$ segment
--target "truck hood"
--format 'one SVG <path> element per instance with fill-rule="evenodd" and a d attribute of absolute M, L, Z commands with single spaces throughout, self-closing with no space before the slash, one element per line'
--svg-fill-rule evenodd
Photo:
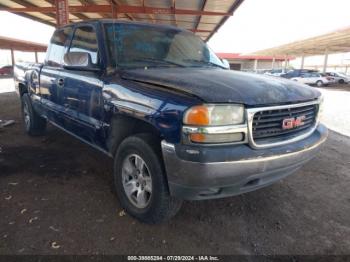
<path fill-rule="evenodd" d="M 252 106 L 294 103 L 313 100 L 319 97 L 320 93 L 314 88 L 288 80 L 275 77 L 235 71 L 212 68 L 152 68 L 147 70 L 141 69 L 137 69 L 124 71 L 121 75 L 123 79 L 156 85 L 191 94 L 198 97 L 208 103 L 239 103 Z"/>

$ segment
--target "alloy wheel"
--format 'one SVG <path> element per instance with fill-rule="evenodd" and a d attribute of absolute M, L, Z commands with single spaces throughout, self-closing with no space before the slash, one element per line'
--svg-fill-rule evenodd
<path fill-rule="evenodd" d="M 150 171 L 145 162 L 138 154 L 132 154 L 127 156 L 124 160 L 122 164 L 122 182 L 125 193 L 129 200 L 135 207 L 139 208 L 143 208 L 147 207 L 150 202 L 152 194 L 152 179 Z"/>

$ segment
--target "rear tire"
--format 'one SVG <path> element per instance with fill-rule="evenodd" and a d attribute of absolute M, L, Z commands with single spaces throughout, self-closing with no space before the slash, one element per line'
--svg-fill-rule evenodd
<path fill-rule="evenodd" d="M 42 118 L 39 114 L 36 113 L 32 105 L 31 100 L 28 94 L 26 93 L 22 95 L 21 102 L 22 115 L 23 119 L 24 126 L 26 133 L 32 136 L 36 136 L 44 134 L 46 129 L 46 119 Z"/>
<path fill-rule="evenodd" d="M 139 134 L 125 139 L 120 145 L 115 156 L 114 163 L 114 179 L 117 194 L 122 206 L 126 211 L 129 214 L 142 222 L 150 224 L 157 224 L 166 221 L 175 215 L 180 209 L 182 204 L 182 200 L 176 199 L 170 196 L 169 190 L 159 144 L 159 140 L 148 134 Z M 140 201 L 138 200 L 140 194 Z"/>
<path fill-rule="evenodd" d="M 320 80 L 319 79 L 316 83 L 317 88 L 318 87 L 320 87 L 324 86 L 323 82 Z"/>

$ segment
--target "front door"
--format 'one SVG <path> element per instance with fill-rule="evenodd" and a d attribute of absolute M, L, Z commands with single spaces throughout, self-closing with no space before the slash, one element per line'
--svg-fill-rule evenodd
<path fill-rule="evenodd" d="M 63 84 L 60 77 L 62 70 L 63 54 L 65 53 L 65 49 L 70 39 L 72 31 L 72 27 L 69 26 L 62 29 L 56 30 L 51 39 L 46 58 L 42 69 L 40 75 L 40 85 L 39 90 L 41 102 L 40 104 L 43 110 L 44 115 L 46 115 L 48 119 L 55 123 L 59 125 L 63 125 L 63 120 L 62 113 L 64 109 L 61 98 L 62 92 Z"/>
<path fill-rule="evenodd" d="M 93 144 L 98 144 L 99 139 L 96 136 L 97 132 L 101 125 L 101 119 L 103 111 L 102 100 L 102 91 L 103 83 L 100 79 L 100 73 L 96 72 L 77 70 L 71 70 L 63 69 L 61 75 L 62 80 L 64 84 L 62 96 L 63 104 L 65 108 L 65 121 L 64 125 L 66 129 L 83 139 Z M 95 27 L 91 25 L 81 25 L 75 28 L 72 40 L 67 52 L 85 52 L 90 54 L 92 63 L 97 66 L 100 66 L 100 62 L 98 44 Z"/>

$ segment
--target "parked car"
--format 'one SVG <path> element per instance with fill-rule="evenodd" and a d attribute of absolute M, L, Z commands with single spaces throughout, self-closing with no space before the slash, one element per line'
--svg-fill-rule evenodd
<path fill-rule="evenodd" d="M 328 85 L 336 84 L 337 82 L 334 77 L 332 77 L 328 75 L 325 73 L 320 73 L 321 76 L 326 78 L 328 81 L 329 82 Z"/>
<path fill-rule="evenodd" d="M 302 69 L 294 69 L 290 71 L 285 74 L 282 74 L 279 76 L 290 79 L 292 78 L 299 77 L 303 74 L 306 73 L 320 73 L 316 70 Z"/>
<path fill-rule="evenodd" d="M 319 122 L 322 100 L 320 92 L 313 88 L 290 81 L 267 76 L 228 70 L 221 61 L 202 40 L 190 32 L 176 27 L 160 25 L 128 22 L 102 19 L 76 23 L 57 29 L 54 33 L 48 48 L 46 61 L 42 64 L 20 64 L 15 72 L 15 86 L 21 100 L 24 128 L 29 135 L 39 135 L 44 133 L 47 121 L 109 156 L 114 158 L 114 184 L 122 207 L 131 215 L 144 222 L 158 223 L 175 215 L 184 200 L 197 200 L 227 197 L 255 190 L 269 185 L 293 173 L 316 155 L 327 136 L 327 129 Z"/>
<path fill-rule="evenodd" d="M 327 78 L 328 77 L 323 77 L 320 73 L 312 72 L 308 73 L 303 73 L 298 77 L 294 77 L 290 79 L 304 84 L 312 85 L 316 85 L 318 87 L 326 86 L 331 83 L 330 82 Z"/>
<path fill-rule="evenodd" d="M 289 72 L 284 69 L 271 69 L 273 70 L 268 70 L 268 71 L 264 73 L 267 75 L 276 76 L 280 76 L 287 73 L 287 72 Z"/>
<path fill-rule="evenodd" d="M 13 74 L 13 66 L 11 65 L 8 65 L 0 67 L 0 75 L 12 76 Z"/>
<path fill-rule="evenodd" d="M 326 72 L 326 75 L 333 78 L 335 81 L 336 82 L 340 84 L 345 84 L 350 83 L 350 76 L 340 72 Z"/>

